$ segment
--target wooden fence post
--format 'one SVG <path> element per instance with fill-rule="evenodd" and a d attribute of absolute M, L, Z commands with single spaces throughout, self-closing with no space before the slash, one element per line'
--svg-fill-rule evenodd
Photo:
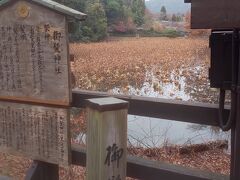
<path fill-rule="evenodd" d="M 125 180 L 126 176 L 126 167 L 127 145 L 127 122 L 128 106 L 128 102 L 114 98 L 99 98 L 87 100 L 87 129 L 87 180 Z"/>

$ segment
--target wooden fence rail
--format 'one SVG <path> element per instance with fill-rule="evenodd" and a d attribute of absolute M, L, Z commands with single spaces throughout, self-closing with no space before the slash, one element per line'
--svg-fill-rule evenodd
<path fill-rule="evenodd" d="M 217 126 L 217 114 L 218 108 L 216 105 L 200 103 L 178 102 L 180 101 L 166 100 L 162 99 L 127 96 L 114 95 L 114 97 L 128 101 L 130 105 L 129 110 L 129 114 L 143 116 L 173 120 L 184 122 L 197 123 L 197 124 Z M 180 166 L 168 164 L 164 162 L 154 161 L 132 156 L 128 156 L 127 161 L 127 176 L 143 180 L 174 180 L 178 179 L 191 180 L 228 180 L 229 176 L 222 175 L 193 169 Z M 86 104 L 85 100 L 90 98 L 105 97 L 110 96 L 109 94 L 96 92 L 87 91 L 83 91 L 73 90 L 73 100 L 72 107 L 81 108 L 85 108 Z M 86 165 L 86 151 L 82 149 L 75 145 L 72 145 L 72 164 L 85 167 Z M 26 180 L 44 180 L 37 174 L 41 173 L 51 173 L 47 170 L 43 172 L 42 168 L 40 168 L 44 165 L 40 162 L 34 162 L 30 168 L 27 173 Z M 53 168 L 51 172 L 55 174 L 59 172 Z M 226 108 L 225 112 L 227 115 L 230 111 Z"/>
<path fill-rule="evenodd" d="M 129 102 L 129 114 L 163 119 L 170 120 L 193 123 L 204 125 L 218 126 L 217 120 L 218 118 L 218 105 L 212 104 L 200 103 L 184 102 L 180 101 L 170 100 L 155 98 L 142 97 L 134 96 L 110 95 L 106 93 L 88 91 L 84 91 L 74 90 L 73 93 L 73 100 L 72 107 L 84 108 L 86 107 L 85 100 L 87 99 L 104 97 L 111 96 L 124 100 Z M 227 108 L 224 113 L 229 114 L 229 110 Z"/>
<path fill-rule="evenodd" d="M 220 175 L 215 173 L 211 173 L 184 167 L 176 165 L 169 164 L 164 162 L 156 161 L 149 160 L 138 157 L 132 156 L 127 156 L 127 176 L 130 177 L 139 179 L 144 180 L 174 180 L 178 179 L 183 180 L 228 180 L 229 178 L 228 176 Z M 86 165 L 86 150 L 76 145 L 72 145 L 72 164 L 75 165 L 85 167 Z M 34 162 L 29 170 L 27 174 L 28 174 L 26 180 L 44 180 L 40 178 L 36 179 L 31 177 L 41 177 L 35 175 L 39 175 L 39 170 L 42 165 L 43 164 Z"/>

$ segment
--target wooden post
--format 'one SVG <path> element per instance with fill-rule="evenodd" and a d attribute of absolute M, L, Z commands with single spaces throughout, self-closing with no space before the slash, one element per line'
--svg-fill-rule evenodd
<path fill-rule="evenodd" d="M 128 106 L 128 102 L 114 98 L 99 98 L 97 99 L 93 99 L 87 100 L 87 129 L 87 180 L 125 180 L 126 176 L 126 167 L 127 145 L 127 122 Z"/>
<path fill-rule="evenodd" d="M 240 164 L 240 157 L 239 153 L 240 149 L 240 140 L 239 136 L 240 132 L 240 94 L 238 94 L 237 101 L 237 115 L 236 120 L 234 126 L 235 129 L 232 128 L 232 135 L 231 158 L 231 169 L 230 180 L 239 180 L 240 178 L 240 170 L 239 172 Z"/>

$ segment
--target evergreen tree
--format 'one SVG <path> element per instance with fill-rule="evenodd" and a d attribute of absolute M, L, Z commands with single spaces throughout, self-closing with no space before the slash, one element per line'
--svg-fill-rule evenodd
<path fill-rule="evenodd" d="M 104 39 L 106 35 L 107 30 L 106 17 L 105 12 L 101 3 L 97 0 L 54 0 L 56 1 L 67 6 L 82 12 L 85 12 L 88 16 L 87 20 L 84 22 L 79 23 L 79 22 L 73 24 L 74 33 L 70 33 L 70 40 L 73 41 L 98 41 Z"/>
<path fill-rule="evenodd" d="M 101 3 L 97 2 L 95 3 L 89 4 L 86 10 L 88 17 L 85 23 L 83 24 L 88 27 L 84 27 L 84 30 L 88 29 L 88 35 L 93 41 L 97 41 L 101 40 L 105 38 L 107 34 L 107 21 L 105 12 Z M 85 32 L 86 34 L 86 31 Z"/>
<path fill-rule="evenodd" d="M 133 19 L 136 25 L 139 26 L 143 25 L 144 23 L 145 7 L 146 9 L 145 5 L 145 1 L 143 0 L 132 0 L 132 4 L 131 4 L 133 16 Z"/>
<path fill-rule="evenodd" d="M 167 20 L 167 11 L 165 7 L 166 6 L 162 6 L 160 12 L 160 20 Z"/>
<path fill-rule="evenodd" d="M 86 0 L 53 0 L 59 3 L 74 9 L 79 11 L 84 12 L 86 7 Z M 82 33 L 81 24 L 78 22 L 74 23 L 71 23 L 71 31 L 69 35 L 70 41 L 80 41 L 84 38 Z"/>
<path fill-rule="evenodd" d="M 177 17 L 174 13 L 172 16 L 172 21 L 174 22 L 178 21 Z"/>
<path fill-rule="evenodd" d="M 124 10 L 123 1 L 121 0 L 104 0 L 102 1 L 104 6 L 109 25 L 114 23 L 120 20 L 123 20 L 124 18 Z"/>

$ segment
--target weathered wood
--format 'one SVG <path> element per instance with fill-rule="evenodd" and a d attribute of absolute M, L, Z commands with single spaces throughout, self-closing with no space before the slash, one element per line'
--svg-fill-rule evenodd
<path fill-rule="evenodd" d="M 218 126 L 218 105 L 214 104 L 202 103 L 191 102 L 187 102 L 157 98 L 134 96 L 112 95 L 107 93 L 87 91 L 81 90 L 73 90 L 73 100 L 72 107 L 85 108 L 86 106 L 86 99 L 113 96 L 116 98 L 122 99 L 129 102 L 129 114 L 134 115 L 142 116 L 151 117 L 169 120 L 173 120 L 177 121 L 201 124 L 205 125 Z M 229 113 L 229 107 L 223 112 L 226 113 L 226 117 Z"/>
<path fill-rule="evenodd" d="M 33 159 L 61 165 L 66 167 L 69 163 L 70 157 L 70 149 L 69 122 L 69 110 L 67 109 L 56 108 L 37 106 L 27 105 L 15 103 L 3 102 L 0 101 L 0 152 L 8 153 L 16 155 L 25 156 Z"/>
<path fill-rule="evenodd" d="M 40 5 L 44 6 L 54 11 L 65 15 L 72 19 L 83 20 L 85 20 L 86 16 L 86 14 L 80 12 L 65 6 L 54 1 L 48 0 L 32 0 L 32 2 L 33 2 Z M 15 0 L 1 0 L 0 2 L 0 6 L 5 6 L 14 1 Z"/>
<path fill-rule="evenodd" d="M 25 1 L 16 1 L 16 2 L 2 9 L 1 8 L 0 25 L 0 99 L 5 100 L 14 100 L 28 102 L 33 102 L 58 105 L 69 105 L 71 100 L 71 81 L 69 81 L 70 68 L 69 64 L 67 24 L 66 17 L 47 8 Z"/>
<path fill-rule="evenodd" d="M 106 98 L 100 98 L 90 99 L 86 101 L 87 103 L 87 107 L 103 112 L 104 111 L 112 111 L 122 109 L 127 109 L 128 107 L 128 103 L 126 103 L 126 101 L 110 97 Z"/>
<path fill-rule="evenodd" d="M 87 129 L 88 127 L 87 136 L 87 180 L 124 180 L 126 177 L 126 166 L 127 144 L 127 108 L 128 102 L 112 98 L 103 98 L 101 99 L 93 99 L 88 102 L 89 107 L 87 109 L 88 119 L 87 117 L 88 122 Z M 119 109 L 115 108 L 119 105 Z M 123 108 L 123 103 L 124 105 L 125 108 Z"/>
<path fill-rule="evenodd" d="M 152 161 L 137 157 L 129 156 L 128 159 L 128 166 L 127 173 L 129 177 L 132 177 L 143 180 L 229 180 L 228 176 L 217 174 L 210 172 L 202 171 L 195 169 L 184 167 L 177 165 L 175 165 L 160 161 Z"/>
<path fill-rule="evenodd" d="M 240 132 L 240 94 L 238 94 L 237 99 L 237 111 L 236 120 L 233 127 L 235 127 L 235 129 L 233 131 L 233 135 L 235 135 L 232 142 L 233 144 L 232 148 L 234 148 L 231 155 L 231 161 L 234 161 L 231 163 L 233 163 L 231 168 L 234 168 L 230 171 L 232 172 L 231 176 L 231 180 L 239 180 L 240 178 L 240 170 L 239 172 L 240 164 L 240 157 L 239 153 L 240 147 L 240 140 L 239 136 Z"/>
<path fill-rule="evenodd" d="M 127 156 L 127 176 L 130 177 L 139 179 L 144 180 L 150 180 L 148 179 L 155 180 L 153 179 L 160 180 L 177 180 L 175 179 L 184 180 L 229 180 L 229 176 L 225 175 L 215 174 L 217 173 L 208 172 L 181 166 L 177 165 L 169 164 L 165 162 L 159 161 L 155 161 L 133 156 Z M 72 147 L 72 164 L 74 165 L 86 167 L 86 150 L 79 145 L 73 144 Z M 31 164 L 32 165 L 27 173 L 27 177 L 37 177 L 40 172 L 37 169 L 38 163 Z M 34 180 L 36 179 L 31 178 Z"/>
<path fill-rule="evenodd" d="M 222 175 L 210 172 L 203 171 L 191 168 L 185 167 L 183 167 L 179 165 L 175 165 L 171 164 L 161 161 L 155 161 L 144 158 L 132 156 L 128 156 L 127 159 L 127 176 L 130 177 L 143 180 L 198 180 L 229 180 L 229 176 L 225 175 Z M 86 150 L 81 147 L 77 145 L 72 145 L 72 163 L 75 165 L 82 166 L 86 166 Z"/>
<path fill-rule="evenodd" d="M 221 29 L 236 28 L 240 28 L 240 10 L 239 12 L 240 6 L 240 1 L 238 0 L 191 0 L 191 28 L 196 29 Z"/>

